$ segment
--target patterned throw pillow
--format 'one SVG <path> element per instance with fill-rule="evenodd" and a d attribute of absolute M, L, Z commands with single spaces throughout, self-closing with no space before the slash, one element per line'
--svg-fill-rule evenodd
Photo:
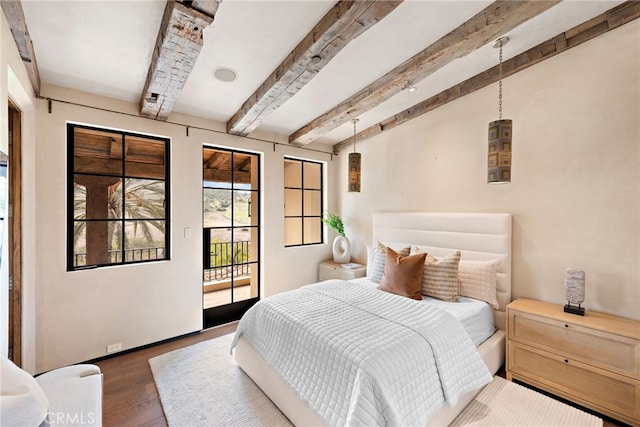
<path fill-rule="evenodd" d="M 500 265 L 500 259 L 493 259 L 488 261 L 460 261 L 459 268 L 459 295 L 481 300 L 486 302 L 493 306 L 497 310 L 499 306 L 497 299 L 497 272 Z"/>
<path fill-rule="evenodd" d="M 404 256 L 398 254 L 390 248 L 387 248 L 386 262 L 384 269 L 384 273 L 378 289 L 417 300 L 422 300 L 421 289 L 421 281 L 425 264 L 426 253 Z"/>
<path fill-rule="evenodd" d="M 431 255 L 427 255 L 424 268 L 421 289 L 422 294 L 445 301 L 454 302 L 458 302 L 458 288 L 459 284 L 458 273 L 458 268 L 461 254 L 459 250 L 453 253 L 441 258 L 436 257 Z M 417 247 L 415 253 L 424 252 Z"/>
<path fill-rule="evenodd" d="M 368 271 L 369 278 L 372 282 L 380 284 L 380 282 L 384 273 L 384 268 L 386 263 L 387 247 L 378 241 L 376 247 L 372 249 L 372 253 L 368 261 L 368 269 L 371 268 L 370 272 Z M 395 252 L 402 256 L 406 256 L 410 254 L 410 247 L 408 246 L 396 250 Z"/>

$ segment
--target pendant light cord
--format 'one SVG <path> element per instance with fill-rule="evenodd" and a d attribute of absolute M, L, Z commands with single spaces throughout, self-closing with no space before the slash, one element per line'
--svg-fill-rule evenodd
<path fill-rule="evenodd" d="M 353 136 L 353 152 L 356 153 L 356 125 L 359 120 L 360 119 L 352 119 L 354 131 Z"/>
<path fill-rule="evenodd" d="M 499 120 L 502 120 L 502 90 L 503 86 L 502 81 L 502 74 L 503 52 L 503 44 L 501 39 L 499 42 L 499 101 L 498 105 L 499 109 Z"/>

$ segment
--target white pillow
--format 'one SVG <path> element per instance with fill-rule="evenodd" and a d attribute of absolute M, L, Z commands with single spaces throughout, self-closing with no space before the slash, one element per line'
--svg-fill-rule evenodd
<path fill-rule="evenodd" d="M 383 275 L 386 262 L 386 246 L 380 242 L 378 242 L 374 248 L 368 248 L 368 252 L 367 275 L 370 281 L 380 284 Z M 400 256 L 408 256 L 410 253 L 410 246 L 402 247 L 397 249 L 392 247 Z"/>
<path fill-rule="evenodd" d="M 49 405 L 48 400 L 41 387 L 31 375 L 18 367 L 11 361 L 3 355 L 0 355 L 0 425 L 5 426 L 39 426 L 46 418 Z"/>
<path fill-rule="evenodd" d="M 497 272 L 500 265 L 500 259 L 493 259 L 488 261 L 481 261 L 461 260 L 459 264 L 458 276 L 460 281 L 459 290 L 460 295 L 484 301 L 492 305 L 495 310 L 499 308 L 496 289 L 497 283 Z"/>
<path fill-rule="evenodd" d="M 367 270 L 366 274 L 369 279 L 372 275 L 373 269 L 373 265 L 375 252 L 373 248 L 371 246 L 367 245 Z"/>

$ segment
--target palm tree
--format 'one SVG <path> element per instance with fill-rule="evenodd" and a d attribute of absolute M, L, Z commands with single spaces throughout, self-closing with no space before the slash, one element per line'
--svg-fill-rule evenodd
<path fill-rule="evenodd" d="M 160 240 L 164 243 L 165 227 L 165 182 L 161 181 L 135 178 L 125 178 L 124 183 L 125 190 L 124 197 L 124 213 L 123 208 L 123 198 L 121 181 L 108 188 L 108 218 L 113 227 L 110 231 L 108 246 L 110 251 L 115 251 L 132 248 L 150 248 L 159 246 L 156 242 Z M 74 249 L 85 233 L 86 225 L 86 187 L 76 184 L 74 199 Z M 131 225 L 132 229 L 126 226 L 124 234 L 122 229 L 123 225 Z M 143 237 L 137 237 L 140 231 Z M 78 252 L 77 248 L 74 252 Z"/>

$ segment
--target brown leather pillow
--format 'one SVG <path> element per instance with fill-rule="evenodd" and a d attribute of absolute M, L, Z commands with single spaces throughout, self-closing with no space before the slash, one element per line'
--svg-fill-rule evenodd
<path fill-rule="evenodd" d="M 380 282 L 379 289 L 388 292 L 418 300 L 422 300 L 421 289 L 421 285 L 425 261 L 426 253 L 404 256 L 397 253 L 392 248 L 387 248 L 386 261 L 384 269 L 384 274 Z"/>

